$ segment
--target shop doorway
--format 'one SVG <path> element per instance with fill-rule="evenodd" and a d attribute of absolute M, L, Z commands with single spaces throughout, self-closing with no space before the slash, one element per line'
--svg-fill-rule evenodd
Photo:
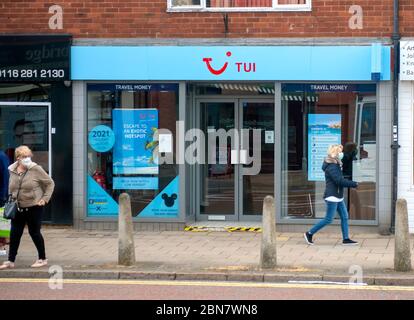
<path fill-rule="evenodd" d="M 46 172 L 52 176 L 51 124 L 51 103 L 43 102 L 0 102 L 0 149 L 8 156 L 10 164 L 15 161 L 14 152 L 17 147 L 21 145 L 26 145 L 32 149 L 34 156 L 33 161 L 41 165 Z M 51 214 L 48 206 L 44 213 L 43 221 L 51 221 Z"/>
<path fill-rule="evenodd" d="M 263 200 L 266 195 L 274 195 L 274 143 L 275 139 L 274 120 L 274 99 L 239 98 L 212 99 L 204 98 L 196 100 L 198 127 L 205 134 L 205 145 L 206 163 L 197 165 L 196 174 L 196 220 L 227 221 L 261 221 Z M 224 144 L 220 144 L 218 138 L 213 145 L 209 139 L 209 133 L 217 133 L 221 128 L 227 132 L 233 130 L 239 133 L 239 137 L 234 139 L 228 137 Z M 253 142 L 253 129 L 260 129 L 260 147 L 255 154 Z M 260 166 L 258 173 L 253 175 L 247 174 L 245 169 L 256 165 Z M 214 157 L 217 163 L 210 163 L 209 158 Z M 247 163 L 247 157 L 253 157 L 253 162 Z M 243 137 L 242 128 L 249 134 Z"/>

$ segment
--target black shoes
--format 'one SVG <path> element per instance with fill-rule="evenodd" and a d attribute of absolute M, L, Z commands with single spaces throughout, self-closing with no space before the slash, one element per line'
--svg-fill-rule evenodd
<path fill-rule="evenodd" d="M 342 243 L 344 244 L 342 245 L 346 245 L 350 246 L 354 245 L 358 245 L 358 242 L 356 241 L 354 241 L 350 239 L 344 239 Z"/>
<path fill-rule="evenodd" d="M 307 231 L 304 235 L 305 241 L 306 241 L 308 245 L 314 245 L 314 243 L 312 239 L 313 235 L 308 232 Z M 343 245 L 348 246 L 358 245 L 358 242 L 350 239 L 344 239 L 342 243 Z"/>
<path fill-rule="evenodd" d="M 304 237 L 306 242 L 307 242 L 308 245 L 312 245 L 314 244 L 312 238 L 313 235 L 308 232 L 306 232 L 305 234 L 304 232 Z"/>

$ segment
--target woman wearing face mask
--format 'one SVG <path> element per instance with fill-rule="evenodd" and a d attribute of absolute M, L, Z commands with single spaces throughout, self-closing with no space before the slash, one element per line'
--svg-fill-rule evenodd
<path fill-rule="evenodd" d="M 16 162 L 9 166 L 10 177 L 9 182 L 9 192 L 15 200 L 17 196 L 18 210 L 15 217 L 11 222 L 10 240 L 9 257 L 7 261 L 0 265 L 0 269 L 14 268 L 14 264 L 20 242 L 26 223 L 27 223 L 30 235 L 38 251 L 38 260 L 32 265 L 33 269 L 47 265 L 44 240 L 41 231 L 41 225 L 43 208 L 49 201 L 52 195 L 54 188 L 54 182 L 42 168 L 31 160 L 33 155 L 31 150 L 26 146 L 21 146 L 15 149 Z"/>
<path fill-rule="evenodd" d="M 342 171 L 343 145 L 333 145 L 328 148 L 328 155 L 325 159 L 322 168 L 325 173 L 325 178 L 326 186 L 324 196 L 327 210 L 325 218 L 304 234 L 305 239 L 308 244 L 313 245 L 313 235 L 328 224 L 331 224 L 335 216 L 336 212 L 338 212 L 341 220 L 341 227 L 343 239 L 343 245 L 355 245 L 359 243 L 350 239 L 349 240 L 348 213 L 343 196 L 343 189 L 347 187 L 350 188 L 357 188 L 358 183 L 344 178 Z"/>

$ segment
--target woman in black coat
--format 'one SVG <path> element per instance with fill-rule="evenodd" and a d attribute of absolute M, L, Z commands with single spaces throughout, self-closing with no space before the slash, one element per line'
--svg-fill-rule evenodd
<path fill-rule="evenodd" d="M 342 154 L 343 146 L 341 145 L 333 145 L 328 148 L 328 155 L 325 159 L 322 168 L 325 173 L 326 188 L 324 194 L 324 198 L 327 209 L 325 218 L 304 234 L 305 239 L 308 244 L 313 245 L 313 240 L 312 238 L 314 234 L 327 225 L 331 224 L 335 216 L 336 212 L 338 212 L 341 220 L 341 227 L 343 239 L 343 245 L 355 245 L 359 243 L 350 239 L 349 238 L 348 213 L 344 200 L 343 194 L 344 188 L 357 188 L 358 183 L 344 178 L 342 171 L 342 164 L 343 152 Z"/>

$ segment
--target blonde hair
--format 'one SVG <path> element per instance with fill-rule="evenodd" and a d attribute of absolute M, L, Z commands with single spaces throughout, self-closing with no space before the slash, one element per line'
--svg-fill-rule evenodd
<path fill-rule="evenodd" d="M 343 151 L 343 146 L 339 144 L 337 145 L 333 145 L 329 146 L 328 151 L 327 149 L 327 154 L 333 158 L 337 157 L 339 153 Z"/>
<path fill-rule="evenodd" d="M 33 155 L 32 151 L 28 146 L 22 145 L 15 149 L 15 159 L 18 159 L 23 156 L 24 157 L 33 157 Z"/>

